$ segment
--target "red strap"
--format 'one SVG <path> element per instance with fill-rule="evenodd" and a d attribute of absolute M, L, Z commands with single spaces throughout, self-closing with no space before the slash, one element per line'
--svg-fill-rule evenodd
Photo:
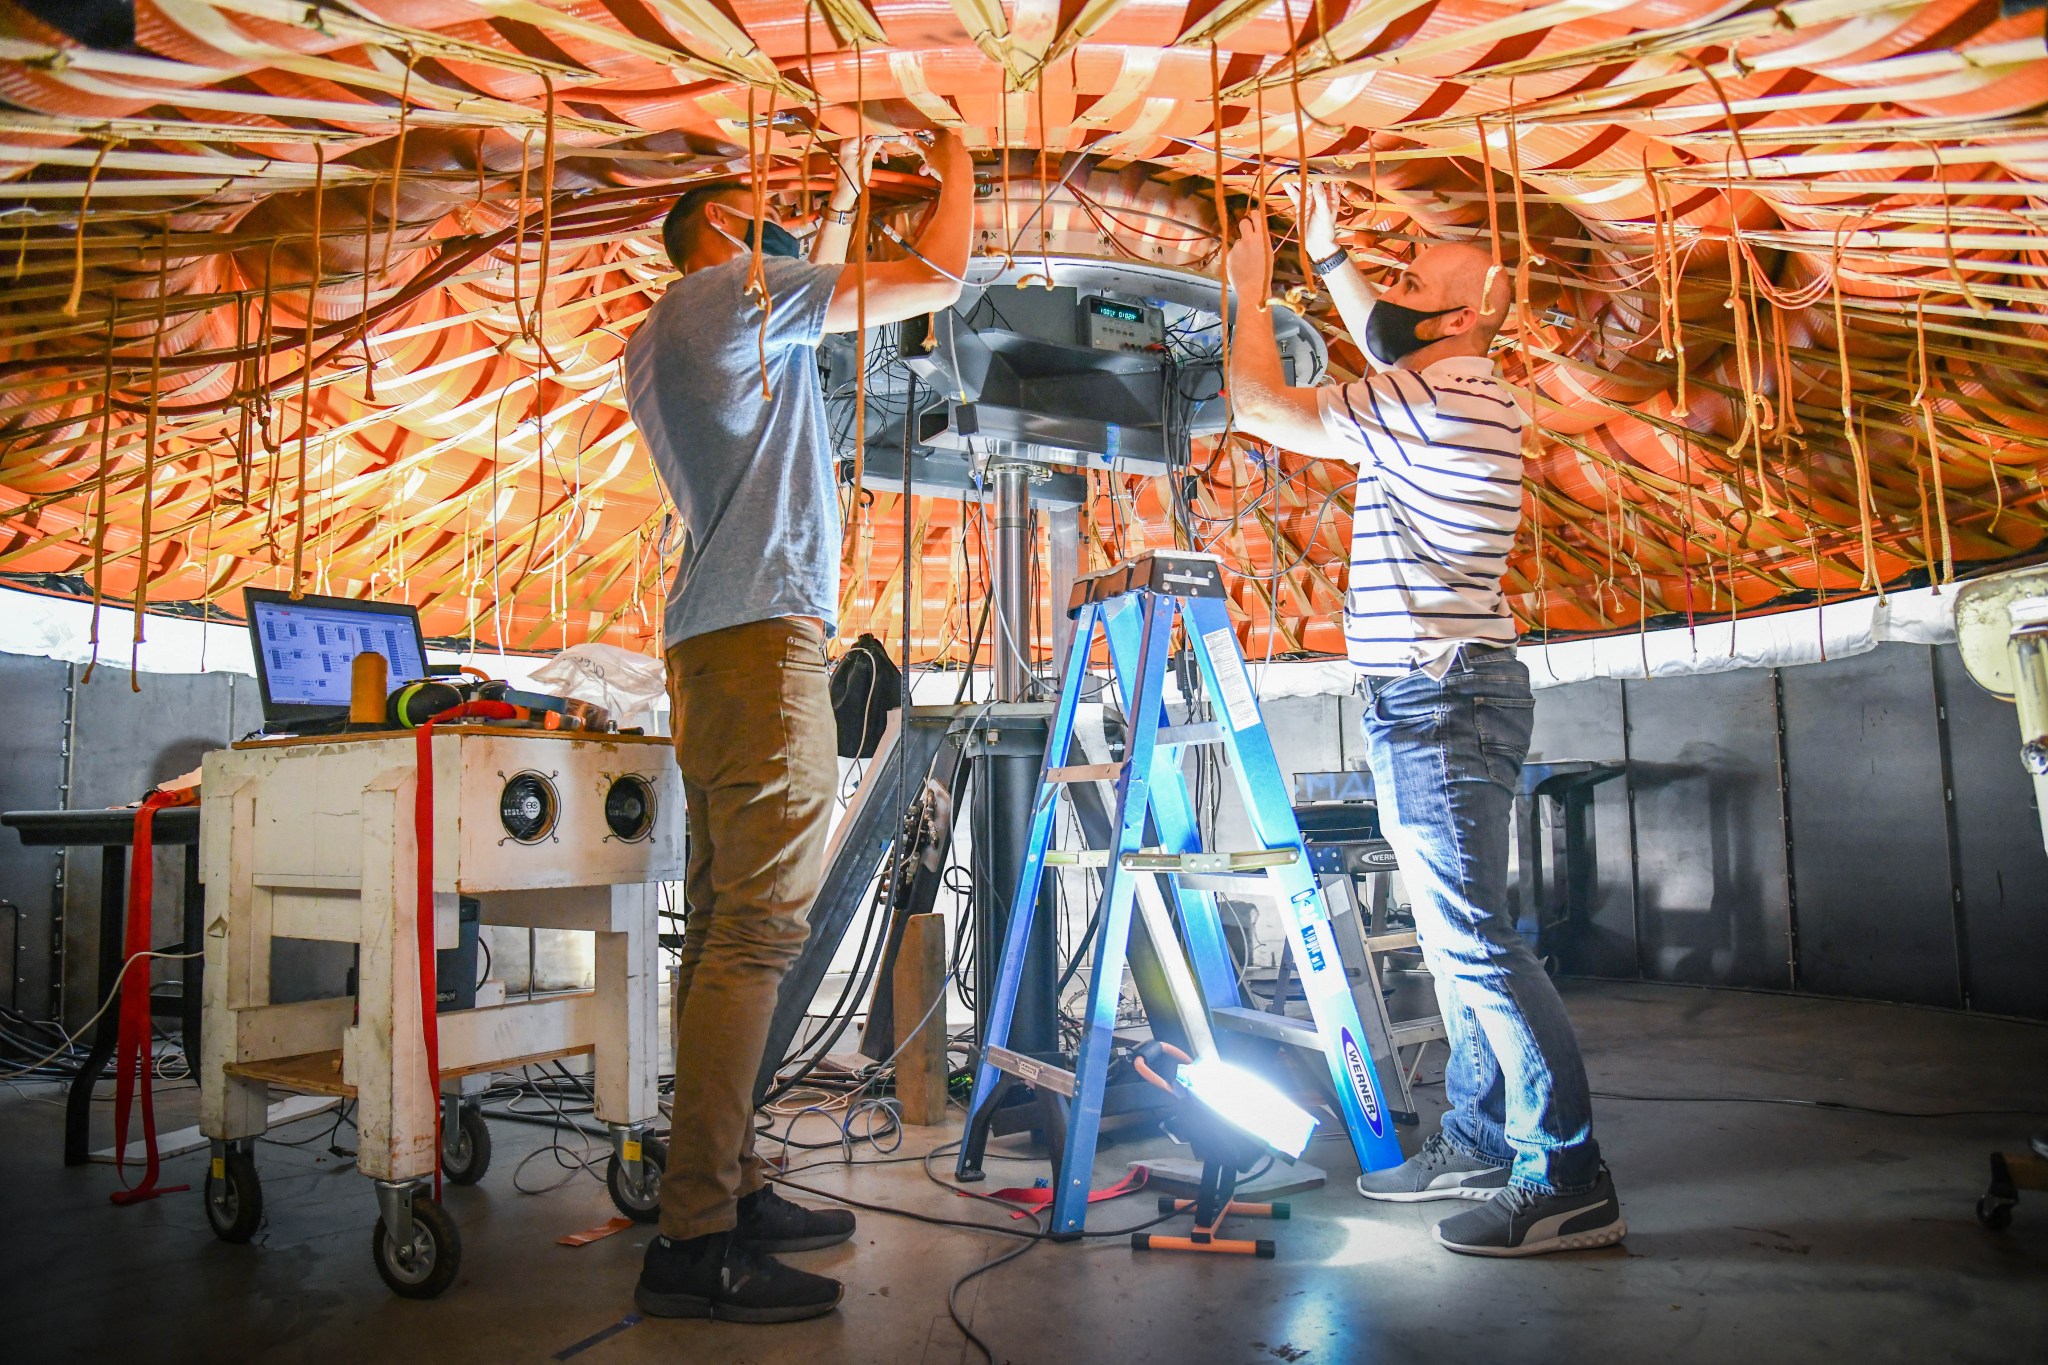
<path fill-rule="evenodd" d="M 963 1196 L 982 1198 L 1022 1206 L 1022 1210 L 1011 1214 L 1014 1219 L 1029 1217 L 1029 1212 L 1048 1206 L 1053 1202 L 1056 1192 L 1049 1187 L 1009 1187 L 984 1194 L 966 1190 L 956 1191 Z M 1125 1179 L 1112 1186 L 1091 1191 L 1086 1201 L 1090 1204 L 1107 1201 L 1135 1192 L 1146 1183 L 1148 1173 L 1144 1167 L 1133 1167 Z"/>
<path fill-rule="evenodd" d="M 434 796 L 432 734 L 434 723 L 456 712 L 466 711 L 466 707 L 457 707 L 434 717 L 416 731 L 416 766 L 415 830 L 417 849 L 416 958 L 427 1074 L 434 1115 L 434 1195 L 437 1201 L 442 1197 L 442 1107 L 439 1086 L 438 1049 L 437 985 L 435 966 L 434 847 Z"/>
<path fill-rule="evenodd" d="M 183 1185 L 158 1189 L 159 1163 L 153 1108 L 153 1076 L 150 960 L 144 955 L 151 949 L 153 888 L 153 820 L 158 809 L 195 804 L 195 797 L 190 791 L 150 793 L 137 809 L 129 877 L 129 902 L 123 955 L 124 965 L 119 978 L 115 1127 L 115 1165 L 125 1187 L 125 1162 L 130 1106 L 139 1083 L 146 1165 L 141 1183 L 109 1194 L 117 1206 L 137 1203 L 189 1188 Z"/>

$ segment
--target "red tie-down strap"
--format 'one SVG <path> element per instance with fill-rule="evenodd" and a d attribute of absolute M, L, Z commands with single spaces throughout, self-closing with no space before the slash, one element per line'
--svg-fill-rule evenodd
<path fill-rule="evenodd" d="M 434 901 L 434 793 L 432 747 L 433 720 L 416 730 L 415 836 L 417 849 L 416 882 L 416 961 L 428 1085 L 434 1118 L 434 1198 L 442 1198 L 441 1163 L 441 1110 L 438 1059 L 437 981 L 434 965 L 435 925 Z"/>
<path fill-rule="evenodd" d="M 153 1110 L 153 1074 L 150 958 L 153 896 L 153 822 L 157 810 L 197 804 L 197 791 L 150 792 L 136 812 L 129 878 L 129 896 L 122 969 L 119 979 L 115 1124 L 115 1163 L 124 1188 L 109 1195 L 115 1205 L 130 1205 L 189 1188 L 183 1185 L 158 1189 L 159 1159 Z M 146 1163 L 142 1182 L 126 1188 L 125 1157 L 130 1106 L 139 1087 Z M 184 952 L 198 951 L 187 943 Z"/>
<path fill-rule="evenodd" d="M 416 757 L 415 832 L 417 849 L 416 936 L 416 963 L 428 1081 L 434 1117 L 434 1197 L 442 1197 L 442 1116 L 438 1048 L 437 974 L 435 970 L 434 855 L 434 773 L 431 744 L 434 727 L 442 722 L 466 719 L 515 719 L 522 709 L 500 701 L 481 700 L 463 703 L 436 714 L 416 730 Z"/>
<path fill-rule="evenodd" d="M 986 1193 L 964 1190 L 956 1191 L 959 1195 L 986 1199 L 1023 1207 L 1010 1215 L 1015 1219 L 1026 1218 L 1031 1212 L 1051 1205 L 1056 1191 L 1047 1187 L 1010 1187 Z M 1143 1166 L 1132 1167 L 1125 1179 L 1112 1186 L 1091 1191 L 1086 1202 L 1092 1204 L 1112 1200 L 1137 1191 L 1146 1183 L 1148 1172 Z"/>

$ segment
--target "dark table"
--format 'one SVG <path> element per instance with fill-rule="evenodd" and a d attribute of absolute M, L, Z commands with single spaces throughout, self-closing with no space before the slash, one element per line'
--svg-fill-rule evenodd
<path fill-rule="evenodd" d="M 1525 762 L 1521 775 L 1516 832 L 1523 901 L 1524 931 L 1540 959 L 1553 960 L 1569 952 L 1568 936 L 1586 926 L 1598 891 L 1597 851 L 1592 824 L 1594 787 L 1625 774 L 1626 765 L 1616 761 L 1538 761 Z M 1552 849 L 1560 876 L 1547 875 L 1540 806 L 1545 799 L 1557 802 L 1562 849 Z"/>
<path fill-rule="evenodd" d="M 114 988 L 123 963 L 130 855 L 134 837 L 135 810 L 16 811 L 0 813 L 0 823 L 14 828 L 25 845 L 102 848 L 102 864 L 98 968 L 91 996 L 96 1006 Z M 198 953 L 203 946 L 203 893 L 198 874 L 199 807 L 191 806 L 159 810 L 154 820 L 153 845 L 184 847 L 183 943 L 167 945 L 161 951 Z M 88 1159 L 90 1107 L 93 1090 L 117 1044 L 119 1005 L 114 1003 L 99 1016 L 88 1055 L 67 1094 L 64 1151 L 65 1165 L 83 1165 Z M 181 998 L 177 1010 L 151 1010 L 181 1015 L 183 1045 L 195 1073 L 199 1065 L 203 958 L 196 956 L 182 960 Z"/>

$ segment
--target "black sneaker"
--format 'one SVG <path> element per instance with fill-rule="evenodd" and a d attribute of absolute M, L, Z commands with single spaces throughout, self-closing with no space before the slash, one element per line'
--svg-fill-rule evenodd
<path fill-rule="evenodd" d="M 849 1209 L 811 1209 L 783 1198 L 771 1185 L 764 1188 L 739 1200 L 736 1237 L 756 1252 L 787 1253 L 816 1250 L 848 1241 L 855 1229 L 855 1217 Z"/>
<path fill-rule="evenodd" d="M 1509 1185 L 1483 1205 L 1439 1222 L 1433 1231 L 1436 1242 L 1456 1253 L 1497 1257 L 1517 1257 L 1606 1246 L 1623 1240 L 1627 1230 L 1609 1172 L 1603 1167 L 1593 1190 L 1575 1195 L 1546 1194 L 1525 1186 Z"/>
<path fill-rule="evenodd" d="M 837 1281 L 790 1268 L 740 1242 L 730 1231 L 680 1242 L 659 1236 L 650 1241 L 634 1298 L 641 1311 L 652 1316 L 713 1319 L 744 1323 L 778 1323 L 804 1320 L 830 1313 L 840 1302 L 844 1290 Z"/>
<path fill-rule="evenodd" d="M 1394 1168 L 1362 1174 L 1356 1182 L 1360 1195 L 1378 1201 L 1407 1203 L 1449 1199 L 1488 1200 L 1508 1184 L 1509 1167 L 1476 1161 L 1457 1152 L 1438 1132 L 1427 1137 L 1416 1154 Z"/>

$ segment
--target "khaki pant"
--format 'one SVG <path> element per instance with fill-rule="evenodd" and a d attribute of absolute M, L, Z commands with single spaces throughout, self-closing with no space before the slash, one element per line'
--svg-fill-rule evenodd
<path fill-rule="evenodd" d="M 752 1094 L 781 980 L 808 936 L 808 911 L 820 880 L 837 778 L 835 724 L 830 705 L 823 633 L 809 622 L 782 617 L 725 629 L 679 642 L 667 654 L 672 720 L 688 815 L 687 926 L 675 979 L 676 1076 L 671 1132 L 660 1196 L 660 1230 L 671 1239 L 695 1238 L 735 1227 L 737 1200 L 762 1188 L 766 1178 L 754 1146 Z"/>

